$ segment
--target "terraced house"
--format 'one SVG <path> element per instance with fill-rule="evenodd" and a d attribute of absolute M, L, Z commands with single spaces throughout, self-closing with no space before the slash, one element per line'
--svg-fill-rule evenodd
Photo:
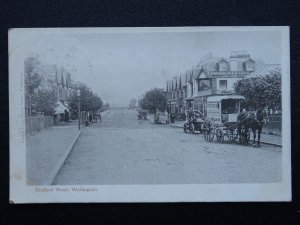
<path fill-rule="evenodd" d="M 75 93 L 75 89 L 74 82 L 72 81 L 70 72 L 61 66 L 61 68 L 54 64 L 44 64 L 39 61 L 36 57 L 28 57 L 24 62 L 25 71 L 25 76 L 27 79 L 26 83 L 26 87 L 29 88 L 25 99 L 26 103 L 25 106 L 25 110 L 26 116 L 30 116 L 34 114 L 35 109 L 32 109 L 32 105 L 34 105 L 31 95 L 35 94 L 39 96 L 40 90 L 44 90 L 53 91 L 55 96 L 56 102 L 55 114 L 59 115 L 63 115 L 68 114 L 70 117 L 70 113 L 68 108 L 68 104 L 67 100 L 70 95 Z M 41 78 L 40 82 L 34 83 L 33 79 L 33 75 L 37 75 Z M 34 89 L 31 87 L 36 86 Z"/>
<path fill-rule="evenodd" d="M 232 51 L 230 57 L 214 57 L 211 53 L 201 58 L 199 63 L 194 67 L 187 71 L 183 74 L 176 76 L 171 80 L 167 81 L 166 87 L 168 99 L 168 111 L 171 113 L 184 113 L 186 109 L 193 108 L 194 110 L 198 110 L 206 114 L 206 101 L 208 96 L 234 94 L 234 83 L 241 79 L 253 76 L 262 75 L 266 74 L 268 70 L 272 70 L 280 66 L 277 64 L 265 64 L 262 60 L 254 59 L 245 51 Z"/>
<path fill-rule="evenodd" d="M 44 88 L 49 90 L 53 90 L 54 89 L 56 94 L 57 100 L 62 102 L 63 104 L 67 104 L 67 99 L 72 91 L 74 91 L 74 85 L 71 79 L 71 75 L 67 70 L 62 67 L 58 67 L 55 65 L 44 64 L 40 64 L 35 67 L 34 66 L 33 73 L 37 73 L 43 78 L 41 83 L 40 88 Z"/>

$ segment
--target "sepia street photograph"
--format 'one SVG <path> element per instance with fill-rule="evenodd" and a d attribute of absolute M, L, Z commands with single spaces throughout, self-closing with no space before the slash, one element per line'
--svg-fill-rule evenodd
<path fill-rule="evenodd" d="M 51 192 L 57 187 L 56 191 L 92 191 L 93 187 L 104 185 L 164 185 L 279 184 L 287 181 L 285 171 L 289 171 L 289 138 L 289 132 L 289 115 L 289 87 L 283 87 L 283 83 L 289 80 L 289 67 L 286 58 L 290 51 L 283 43 L 283 29 L 267 28 L 242 28 L 184 29 L 147 28 L 117 29 L 13 29 L 9 39 L 12 44 L 9 53 L 15 60 L 10 62 L 10 68 L 16 65 L 20 81 L 14 88 L 19 89 L 19 104 L 14 106 L 20 108 L 19 118 L 21 142 L 24 146 L 24 157 L 15 161 L 13 167 L 18 168 L 17 161 L 24 162 L 25 186 L 33 186 L 36 192 Z M 84 189 L 85 184 L 92 188 Z"/>

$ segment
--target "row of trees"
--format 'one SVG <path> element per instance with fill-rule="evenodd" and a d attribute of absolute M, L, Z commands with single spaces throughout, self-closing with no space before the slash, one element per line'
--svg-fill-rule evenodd
<path fill-rule="evenodd" d="M 165 111 L 167 106 L 167 100 L 166 95 L 163 90 L 164 89 L 155 88 L 154 89 L 147 91 L 140 100 L 139 103 L 139 107 L 143 108 L 141 109 L 149 110 L 149 112 L 156 113 L 157 110 L 161 111 Z"/>
<path fill-rule="evenodd" d="M 103 103 L 102 99 L 83 83 L 81 83 L 75 86 L 75 90 L 80 90 L 80 103 L 81 111 L 87 111 L 95 113 L 97 111 L 103 108 Z M 67 100 L 69 108 L 72 114 L 76 114 L 77 116 L 79 98 L 77 94 L 77 92 L 72 92 Z M 105 107 L 109 107 L 108 102 Z"/>
<path fill-rule="evenodd" d="M 54 115 L 56 106 L 58 105 L 58 92 L 57 87 L 53 86 L 51 89 L 42 87 L 41 85 L 44 78 L 39 74 L 30 72 L 25 74 L 25 86 L 26 88 L 25 93 L 26 107 L 25 107 L 27 115 L 34 115 L 39 112 L 43 112 L 45 116 L 50 116 Z M 75 85 L 73 89 L 74 90 L 69 93 L 69 97 L 65 100 L 68 102 L 68 106 L 70 110 L 72 115 L 77 115 L 78 109 L 78 103 L 79 101 L 76 90 L 80 90 L 80 95 L 81 111 L 95 112 L 99 110 L 106 110 L 110 108 L 108 103 L 104 104 L 101 98 L 83 83 L 78 83 L 80 84 Z"/>

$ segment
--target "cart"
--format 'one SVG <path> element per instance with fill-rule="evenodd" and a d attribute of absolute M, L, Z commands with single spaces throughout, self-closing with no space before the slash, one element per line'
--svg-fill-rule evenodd
<path fill-rule="evenodd" d="M 237 117 L 241 111 L 240 104 L 244 97 L 237 95 L 222 95 L 220 96 L 209 96 L 207 99 L 207 106 L 206 104 L 207 112 L 207 116 L 204 123 L 204 136 L 207 141 L 211 142 L 216 136 L 217 141 L 222 143 L 226 139 L 230 142 L 235 142 L 239 136 L 238 131 L 238 124 Z M 250 138 L 250 134 L 249 130 L 242 129 L 240 135 L 242 142 L 247 142 Z"/>

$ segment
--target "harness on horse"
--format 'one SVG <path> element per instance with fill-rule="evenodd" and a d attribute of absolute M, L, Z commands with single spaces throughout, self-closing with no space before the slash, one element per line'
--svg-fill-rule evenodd
<path fill-rule="evenodd" d="M 256 122 L 257 122 L 259 126 L 262 126 L 264 123 L 264 119 L 265 121 L 264 116 L 262 116 L 262 120 L 258 120 L 257 118 L 258 118 L 257 114 L 259 110 L 259 109 L 255 111 L 255 118 L 254 118 Z"/>

